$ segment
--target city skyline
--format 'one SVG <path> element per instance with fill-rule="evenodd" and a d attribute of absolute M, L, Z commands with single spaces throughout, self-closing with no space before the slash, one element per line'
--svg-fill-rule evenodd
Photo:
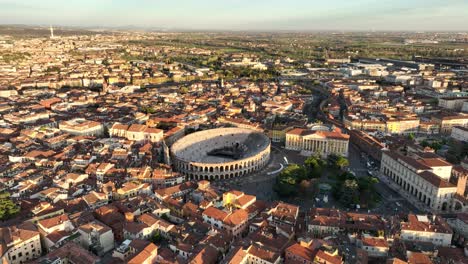
<path fill-rule="evenodd" d="M 468 0 L 327 0 L 171 0 L 68 0 L 0 0 L 0 262 L 6 264 L 40 263 L 109 264 L 170 264 L 291 264 L 298 263 L 369 264 L 405 264 L 468 263 Z"/>
<path fill-rule="evenodd" d="M 323 30 L 340 31 L 467 31 L 468 2 L 460 0 L 451 0 L 447 1 L 435 0 L 424 1 L 418 0 L 409 2 L 400 0 L 384 3 L 373 0 L 360 0 L 354 1 L 332 0 L 325 3 L 316 1 L 293 0 L 288 2 L 275 0 L 271 1 L 259 0 L 250 1 L 242 0 L 223 2 L 210 0 L 192 1 L 183 0 L 170 2 L 154 1 L 142 1 L 136 2 L 121 0 L 104 0 L 96 3 L 92 1 L 69 1 L 65 7 L 57 0 L 39 1 L 34 0 L 27 3 L 5 0 L 0 0 L 0 24 L 52 25 L 57 26 L 137 28 L 155 29 L 202 30 L 265 31 L 319 31 Z"/>

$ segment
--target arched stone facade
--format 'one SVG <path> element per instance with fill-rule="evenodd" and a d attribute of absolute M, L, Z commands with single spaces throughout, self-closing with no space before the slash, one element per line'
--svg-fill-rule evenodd
<path fill-rule="evenodd" d="M 259 170 L 265 166 L 268 162 L 270 157 L 270 141 L 268 137 L 262 133 L 253 130 L 240 128 L 219 128 L 194 133 L 187 136 L 174 143 L 171 148 L 171 152 L 174 168 L 179 172 L 185 175 L 190 179 L 199 180 L 221 180 L 233 178 L 249 174 Z M 243 146 L 243 156 L 238 159 L 218 158 L 216 157 L 212 158 L 206 154 L 216 148 L 233 146 L 238 145 Z"/>

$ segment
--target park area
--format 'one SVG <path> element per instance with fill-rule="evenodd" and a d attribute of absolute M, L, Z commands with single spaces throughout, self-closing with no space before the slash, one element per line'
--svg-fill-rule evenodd
<path fill-rule="evenodd" d="M 303 164 L 291 164 L 283 170 L 277 178 L 273 188 L 280 198 L 295 204 L 307 207 L 331 207 L 347 209 L 355 208 L 370 209 L 375 208 L 381 199 L 375 189 L 375 184 L 378 183 L 378 179 L 370 176 L 357 177 L 352 171 L 348 170 L 349 162 L 347 158 L 335 155 L 331 155 L 325 159 L 314 155 L 307 158 Z"/>

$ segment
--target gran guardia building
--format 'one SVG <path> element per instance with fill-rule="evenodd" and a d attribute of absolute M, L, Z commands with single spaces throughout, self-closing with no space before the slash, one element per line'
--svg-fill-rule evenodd
<path fill-rule="evenodd" d="M 419 156 L 405 156 L 389 150 L 384 150 L 382 156 L 380 172 L 382 173 L 386 182 L 415 205 L 421 209 L 435 213 L 450 212 L 459 212 L 466 211 L 468 207 L 459 197 L 463 197 L 466 185 L 466 179 L 468 175 L 464 174 L 459 176 L 456 183 L 453 183 L 449 180 L 454 173 L 454 167 L 449 163 L 434 155 L 429 157 L 430 153 L 423 153 Z"/>
<path fill-rule="evenodd" d="M 325 157 L 331 154 L 335 154 L 347 157 L 348 153 L 349 135 L 341 133 L 340 128 L 331 128 L 321 125 L 319 126 L 315 126 L 309 129 L 297 128 L 291 130 L 286 133 L 285 149 L 301 151 L 304 155 L 318 154 Z"/>

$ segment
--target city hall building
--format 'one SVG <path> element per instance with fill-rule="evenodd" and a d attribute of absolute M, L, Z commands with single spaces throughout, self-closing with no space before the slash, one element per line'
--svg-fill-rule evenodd
<path fill-rule="evenodd" d="M 333 154 L 344 156 L 348 156 L 349 135 L 341 133 L 340 129 L 336 128 L 330 128 L 322 125 L 320 126 L 315 126 L 310 129 L 296 128 L 291 130 L 286 133 L 285 149 L 301 151 L 304 155 L 318 154 L 323 157 Z"/>

